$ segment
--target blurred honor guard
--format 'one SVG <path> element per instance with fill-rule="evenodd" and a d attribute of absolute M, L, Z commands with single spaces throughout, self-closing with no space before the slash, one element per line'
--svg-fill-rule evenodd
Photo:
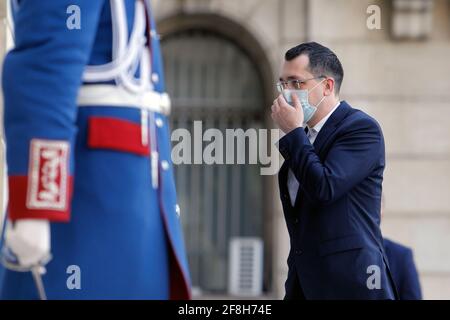
<path fill-rule="evenodd" d="M 190 283 L 170 156 L 170 139 L 167 119 L 170 109 L 169 99 L 165 91 L 159 43 L 150 9 L 150 1 L 122 0 L 60 0 L 14 0 L 11 5 L 14 22 L 15 48 L 8 53 L 3 68 L 4 113 L 9 187 L 8 213 L 2 238 L 2 276 L 0 280 L 0 299 L 190 299 Z"/>

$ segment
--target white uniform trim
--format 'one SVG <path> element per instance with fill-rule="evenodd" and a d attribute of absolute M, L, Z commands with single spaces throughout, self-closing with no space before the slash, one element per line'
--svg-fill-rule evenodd
<path fill-rule="evenodd" d="M 148 60 L 145 66 L 142 65 L 142 60 L 149 59 L 150 54 L 145 49 L 146 36 L 145 38 L 146 22 L 145 9 L 143 3 L 137 1 L 135 5 L 135 17 L 129 42 L 127 45 L 128 32 L 126 12 L 123 0 L 110 0 L 111 6 L 113 37 L 113 47 L 112 54 L 114 60 L 103 65 L 91 66 L 86 66 L 83 77 L 85 82 L 98 82 L 115 80 L 120 84 L 124 85 L 128 89 L 138 92 L 153 87 L 149 80 L 150 76 L 145 75 L 145 73 L 151 73 L 151 66 Z M 136 69 L 138 62 L 141 62 L 141 79 L 136 81 L 133 74 L 130 74 L 130 69 Z"/>
<path fill-rule="evenodd" d="M 128 107 L 141 109 L 159 113 L 166 115 L 170 115 L 170 99 L 168 93 L 160 93 L 150 90 L 138 94 L 131 92 L 120 86 L 110 85 L 85 85 L 80 88 L 78 95 L 78 107 L 94 106 L 117 107 Z"/>
<path fill-rule="evenodd" d="M 93 85 L 81 87 L 78 98 L 78 106 L 105 106 L 132 107 L 140 109 L 141 115 L 141 135 L 142 143 L 145 147 L 149 143 L 148 135 L 150 130 L 151 175 L 153 188 L 158 188 L 158 154 L 155 124 L 155 111 L 166 115 L 170 114 L 170 102 L 169 97 L 166 93 L 160 94 L 154 91 L 152 80 L 152 53 L 146 45 L 146 25 L 145 4 L 140 1 L 135 1 L 135 11 L 133 27 L 129 42 L 127 37 L 128 33 L 127 19 L 124 0 L 110 0 L 113 35 L 112 61 L 103 65 L 86 67 L 83 76 L 84 82 L 98 82 L 114 80 L 117 86 L 103 85 Z M 134 74 L 139 66 L 140 77 L 136 78 Z M 151 38 L 155 32 L 151 32 Z"/>
<path fill-rule="evenodd" d="M 67 192 L 68 168 L 70 144 L 66 141 L 54 140 L 32 139 L 30 143 L 29 171 L 26 207 L 29 209 L 59 210 L 67 210 L 67 200 L 66 196 Z M 55 177 L 59 174 L 60 178 L 59 183 Z M 45 193 L 46 197 L 43 196 Z"/>

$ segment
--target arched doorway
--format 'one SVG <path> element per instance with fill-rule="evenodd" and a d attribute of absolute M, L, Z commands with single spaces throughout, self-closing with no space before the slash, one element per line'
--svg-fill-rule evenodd
<path fill-rule="evenodd" d="M 164 60 L 167 90 L 172 99 L 171 129 L 184 128 L 194 134 L 194 121 L 201 121 L 203 132 L 210 128 L 216 128 L 225 134 L 226 129 L 266 128 L 266 118 L 267 92 L 261 71 L 248 52 L 224 34 L 206 26 L 191 26 L 165 34 L 161 41 Z M 260 175 L 259 165 L 217 165 L 175 165 L 175 177 L 193 285 L 204 292 L 223 293 L 227 291 L 229 241 L 234 237 L 257 237 L 264 241 L 266 260 L 270 241 L 266 232 L 267 214 L 264 198 L 270 178 Z M 270 269 L 270 265 L 265 267 L 266 273 Z M 192 139 L 202 139 L 194 135 Z"/>

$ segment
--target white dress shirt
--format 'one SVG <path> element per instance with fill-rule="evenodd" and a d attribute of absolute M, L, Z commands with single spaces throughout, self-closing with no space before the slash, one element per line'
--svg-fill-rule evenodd
<path fill-rule="evenodd" d="M 339 106 L 340 102 L 327 114 L 327 115 L 312 128 L 308 127 L 308 131 L 307 136 L 311 144 L 315 144 L 314 143 L 320 131 L 323 127 L 328 119 Z M 288 190 L 292 206 L 294 207 L 299 187 L 299 183 L 291 169 L 289 169 L 287 182 Z"/>

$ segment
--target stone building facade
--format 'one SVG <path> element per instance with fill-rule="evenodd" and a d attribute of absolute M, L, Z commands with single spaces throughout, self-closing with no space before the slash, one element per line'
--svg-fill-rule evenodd
<path fill-rule="evenodd" d="M 333 49 L 341 59 L 346 73 L 342 89 L 341 98 L 374 116 L 381 125 L 385 136 L 387 155 L 384 186 L 386 204 L 382 226 L 385 235 L 414 249 L 415 258 L 425 299 L 450 299 L 450 250 L 447 245 L 450 241 L 450 86 L 450 0 L 410 1 L 413 5 L 400 1 L 378 0 L 167 0 L 158 0 L 154 6 L 162 40 L 171 33 L 190 28 L 208 28 L 228 37 L 244 48 L 258 66 L 264 86 L 266 103 L 261 110 L 267 114 L 274 94 L 271 85 L 276 82 L 284 53 L 288 48 L 305 41 L 317 41 Z M 269 293 L 281 298 L 287 269 L 286 260 L 289 244 L 285 225 L 279 203 L 276 179 L 272 179 L 273 189 L 270 216 L 265 222 L 273 228 L 265 240 L 271 259 L 264 267 L 270 271 Z M 373 20 L 379 18 L 379 25 Z"/>
<path fill-rule="evenodd" d="M 450 1 L 445 0 L 382 0 L 155 0 L 153 5 L 163 48 L 174 35 L 197 30 L 222 37 L 241 51 L 253 63 L 255 80 L 260 82 L 260 126 L 268 128 L 272 126 L 269 108 L 275 94 L 274 87 L 285 51 L 296 44 L 307 41 L 316 41 L 330 47 L 340 57 L 346 73 L 341 94 L 342 99 L 372 115 L 379 121 L 385 136 L 387 156 L 384 185 L 386 203 L 382 226 L 384 235 L 413 248 L 425 299 L 450 299 L 450 175 L 450 14 Z M 263 178 L 264 192 L 261 201 L 263 205 L 261 234 L 264 242 L 264 284 L 265 296 L 279 298 L 283 296 L 287 268 L 286 261 L 289 248 L 289 242 L 279 199 L 276 176 Z M 0 53 L 5 50 L 6 24 L 0 24 Z M 183 223 L 189 228 L 190 212 L 181 206 Z M 5 17 L 5 5 L 3 0 L 0 4 L 0 17 Z M 182 47 L 181 55 L 188 55 L 190 48 L 188 44 Z M 227 271 L 222 262 L 221 273 Z M 199 285 L 199 292 L 208 293 Z M 221 54 L 211 50 L 210 55 Z M 175 98 L 174 109 L 178 110 Z M 227 294 L 223 290 L 217 294 Z M 168 73 L 168 82 L 172 81 Z"/>

